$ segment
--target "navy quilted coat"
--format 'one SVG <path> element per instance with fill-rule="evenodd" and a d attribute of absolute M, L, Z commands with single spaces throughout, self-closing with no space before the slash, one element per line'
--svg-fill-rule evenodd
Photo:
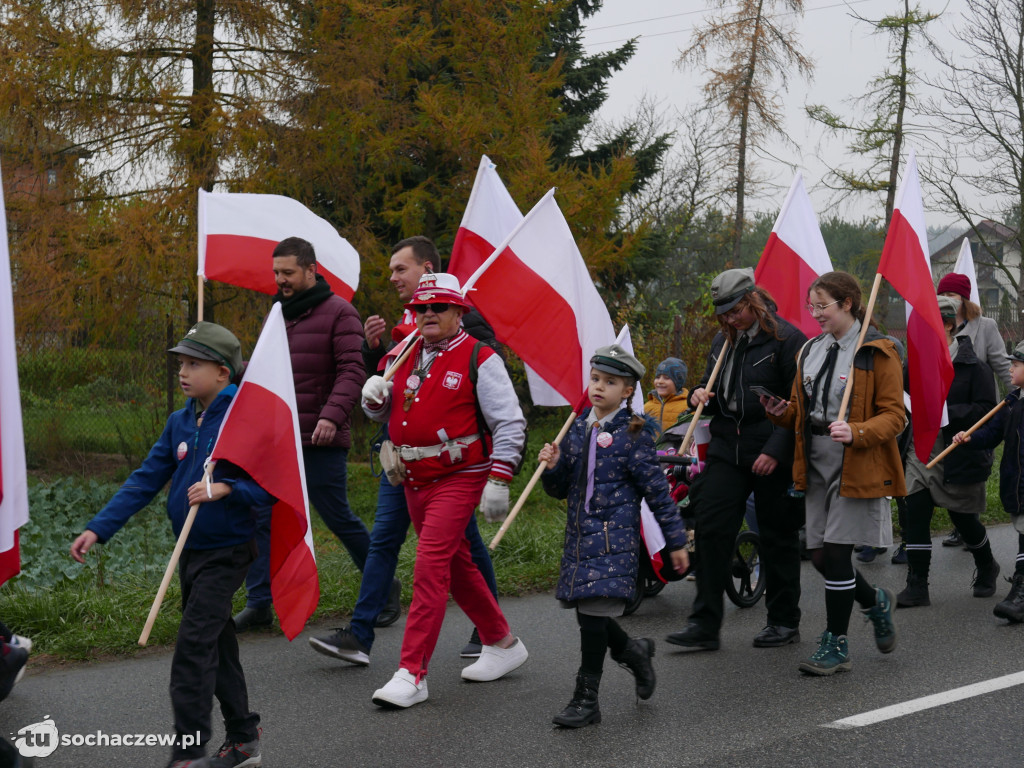
<path fill-rule="evenodd" d="M 643 428 L 630 428 L 631 412 L 622 408 L 603 428 L 613 437 L 610 446 L 596 446 L 594 486 L 589 512 L 584 510 L 587 474 L 587 411 L 575 421 L 563 442 L 558 465 L 542 474 L 543 487 L 551 496 L 568 500 L 568 516 L 556 598 L 563 600 L 575 600 L 593 597 L 630 598 L 634 592 L 642 543 L 640 536 L 640 500 L 645 497 L 664 533 L 669 551 L 685 547 L 686 534 L 676 506 L 669 494 L 669 486 L 656 457 L 653 440 L 657 425 L 648 418 Z"/>

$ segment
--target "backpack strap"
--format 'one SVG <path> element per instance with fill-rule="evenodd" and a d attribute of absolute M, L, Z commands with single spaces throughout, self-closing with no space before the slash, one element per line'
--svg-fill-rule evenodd
<path fill-rule="evenodd" d="M 488 428 L 481 409 L 477 392 L 476 385 L 478 380 L 479 356 L 480 349 L 485 346 L 490 346 L 485 342 L 478 339 L 474 345 L 471 355 L 469 370 L 469 377 L 470 381 L 473 386 L 475 408 L 479 434 L 484 435 L 490 435 L 490 431 Z M 484 440 L 482 442 L 484 449 L 484 457 L 488 459 L 489 455 L 488 441 Z"/>

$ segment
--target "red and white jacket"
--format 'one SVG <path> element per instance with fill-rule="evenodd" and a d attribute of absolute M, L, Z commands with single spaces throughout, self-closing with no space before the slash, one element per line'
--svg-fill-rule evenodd
<path fill-rule="evenodd" d="M 382 404 L 362 401 L 364 411 L 373 421 L 388 422 L 389 437 L 398 446 L 424 447 L 437 446 L 443 442 L 480 433 L 476 409 L 477 401 L 491 437 L 483 436 L 462 449 L 462 460 L 452 465 L 443 455 L 404 462 L 407 469 L 406 483 L 413 487 L 420 487 L 454 473 L 487 473 L 499 479 L 510 480 L 514 467 L 518 465 L 525 443 L 525 421 L 514 388 L 501 358 L 489 346 L 480 346 L 477 359 L 477 380 L 475 393 L 469 374 L 471 358 L 476 341 L 460 328 L 445 350 L 425 354 L 421 347 L 402 364 L 396 373 L 391 396 Z M 429 368 L 407 411 L 403 407 L 406 384 L 417 363 Z"/>

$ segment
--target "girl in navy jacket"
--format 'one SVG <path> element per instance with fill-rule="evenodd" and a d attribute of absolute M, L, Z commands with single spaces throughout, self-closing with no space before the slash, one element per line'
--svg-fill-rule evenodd
<path fill-rule="evenodd" d="M 687 569 L 686 533 L 654 450 L 655 424 L 625 407 L 645 369 L 638 360 L 617 344 L 597 349 L 593 358 L 588 393 L 592 406 L 572 424 L 562 451 L 558 445 L 545 444 L 538 458 L 550 467 L 541 477 L 546 492 L 557 498 L 568 499 L 568 514 L 563 554 L 556 596 L 567 607 L 575 608 L 580 629 L 582 659 L 572 700 L 552 721 L 559 726 L 578 727 L 601 721 L 597 697 L 606 649 L 610 649 L 612 658 L 635 676 L 637 697 L 647 700 L 653 693 L 656 681 L 653 668 L 654 642 L 649 638 L 630 638 L 612 617 L 621 615 L 627 600 L 634 593 L 643 543 L 640 536 L 640 501 L 646 500 L 664 533 L 674 568 L 681 573 Z"/>

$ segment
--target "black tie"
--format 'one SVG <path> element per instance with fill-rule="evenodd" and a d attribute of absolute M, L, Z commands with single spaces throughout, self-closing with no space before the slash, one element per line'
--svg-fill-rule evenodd
<path fill-rule="evenodd" d="M 839 346 L 837 342 L 833 342 L 828 351 L 822 368 L 812 387 L 811 406 L 810 410 L 813 411 L 816 403 L 823 372 L 824 374 L 824 385 L 821 393 L 822 397 L 822 416 L 825 423 L 829 423 L 826 416 L 827 410 L 829 393 L 838 355 Z"/>
<path fill-rule="evenodd" d="M 739 370 L 742 364 L 742 356 L 749 342 L 749 338 L 746 334 L 742 334 L 737 342 L 732 354 L 732 365 L 730 371 L 730 378 L 729 383 L 726 389 L 726 393 L 733 398 L 733 407 L 738 410 L 741 402 L 742 394 L 737 391 L 740 381 Z"/>

